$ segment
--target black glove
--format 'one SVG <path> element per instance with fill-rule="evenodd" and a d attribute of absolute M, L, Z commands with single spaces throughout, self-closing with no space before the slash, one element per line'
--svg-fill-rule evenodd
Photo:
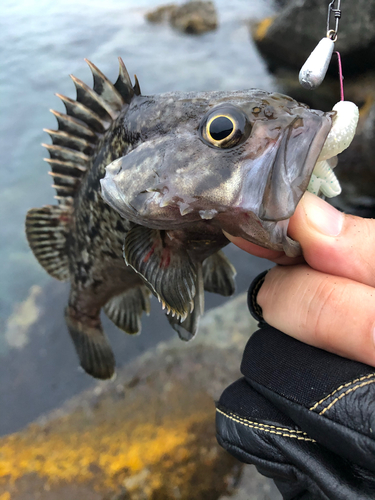
<path fill-rule="evenodd" d="M 251 336 L 245 349 L 240 371 L 244 376 L 226 389 L 217 404 L 217 415 L 216 420 L 218 441 L 226 450 L 243 462 L 255 464 L 260 473 L 273 479 L 285 500 L 340 500 L 375 499 L 375 368 L 347 359 L 305 344 L 288 336 L 266 324 L 256 303 L 256 295 L 264 278 L 264 274 L 254 281 L 249 291 L 249 307 L 252 313 L 260 322 L 260 329 Z"/>

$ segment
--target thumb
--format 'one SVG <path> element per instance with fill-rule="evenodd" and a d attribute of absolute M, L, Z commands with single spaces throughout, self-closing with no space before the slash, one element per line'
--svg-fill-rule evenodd
<path fill-rule="evenodd" d="M 313 194 L 306 192 L 298 205 L 295 213 L 290 220 L 288 231 L 289 236 L 300 242 L 306 262 L 314 269 L 327 273 L 348 278 L 375 287 L 375 259 L 373 258 L 375 245 L 375 220 L 367 219 L 344 214 Z"/>

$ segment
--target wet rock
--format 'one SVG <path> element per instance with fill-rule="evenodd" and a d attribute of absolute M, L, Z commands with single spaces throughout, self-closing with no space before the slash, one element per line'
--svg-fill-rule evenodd
<path fill-rule="evenodd" d="M 290 0 L 275 18 L 268 18 L 251 27 L 252 36 L 259 50 L 268 63 L 271 70 L 275 71 L 279 68 L 285 66 L 291 67 L 299 70 L 320 39 L 326 36 L 326 27 L 328 2 L 319 2 L 315 0 Z M 341 5 L 342 16 L 339 27 L 339 34 L 335 47 L 341 54 L 345 62 L 344 70 L 346 75 L 355 74 L 375 68 L 375 32 L 373 28 L 375 21 L 375 0 L 359 0 L 355 2 L 348 0 L 342 0 Z M 332 69 L 332 64 L 330 71 L 337 72 L 336 68 Z"/>
<path fill-rule="evenodd" d="M 262 500 L 281 498 L 272 483 L 255 472 L 255 468 L 244 466 L 218 446 L 215 435 L 215 401 L 224 388 L 239 376 L 239 367 L 243 348 L 250 334 L 256 327 L 247 310 L 246 297 L 242 295 L 225 306 L 211 311 L 203 318 L 199 337 L 193 342 L 187 344 L 175 339 L 158 345 L 121 370 L 114 381 L 98 382 L 94 388 L 86 391 L 71 400 L 62 407 L 19 432 L 0 439 L 0 498 L 8 496 L 13 500 L 39 499 L 102 500 L 170 500 L 178 498 L 182 500 L 216 500 L 229 498 Z"/>
<path fill-rule="evenodd" d="M 170 4 L 160 7 L 153 11 L 149 12 L 146 16 L 147 20 L 151 22 L 168 22 L 176 29 L 185 33 L 192 34 L 200 34 L 217 29 L 218 22 L 216 10 L 213 1 L 192 0 L 179 6 L 175 4 Z"/>

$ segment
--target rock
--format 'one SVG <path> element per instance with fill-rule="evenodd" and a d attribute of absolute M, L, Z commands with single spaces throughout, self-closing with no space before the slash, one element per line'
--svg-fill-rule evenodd
<path fill-rule="evenodd" d="M 200 34 L 209 31 L 216 30 L 218 23 L 216 11 L 212 1 L 198 1 L 193 0 L 178 7 L 171 15 L 171 23 L 173 27 L 183 32 L 191 34 Z"/>
<path fill-rule="evenodd" d="M 103 382 L 73 398 L 61 408 L 40 419 L 19 432 L 0 439 L 0 498 L 23 500 L 34 498 L 41 500 L 79 500 L 173 500 L 216 500 L 228 498 L 263 500 L 281 498 L 272 483 L 255 472 L 254 467 L 244 466 L 218 446 L 215 436 L 215 401 L 228 384 L 238 378 L 242 352 L 249 335 L 257 327 L 247 311 L 245 295 L 243 295 L 220 308 L 212 310 L 203 318 L 199 336 L 192 342 L 187 344 L 175 339 L 158 345 L 121 370 L 114 381 Z"/>
<path fill-rule="evenodd" d="M 275 18 L 268 18 L 255 25 L 251 26 L 252 35 L 259 50 L 269 64 L 270 69 L 274 71 L 283 66 L 288 66 L 299 70 L 320 39 L 326 36 L 326 26 L 328 7 L 328 2 L 319 2 L 315 0 L 290 0 Z M 375 21 L 375 0 L 358 0 L 354 3 L 350 0 L 342 0 L 341 5 L 342 17 L 339 25 L 338 38 L 334 48 L 339 51 L 345 61 L 344 72 L 348 75 L 358 74 L 375 68 L 375 32 L 373 28 Z M 337 72 L 331 65 L 330 71 Z"/>
<path fill-rule="evenodd" d="M 179 6 L 174 4 L 170 4 L 160 7 L 153 11 L 149 12 L 146 16 L 147 20 L 151 22 L 168 22 L 176 29 L 185 33 L 192 34 L 200 34 L 217 29 L 218 24 L 217 15 L 214 5 L 212 1 L 192 0 Z"/>

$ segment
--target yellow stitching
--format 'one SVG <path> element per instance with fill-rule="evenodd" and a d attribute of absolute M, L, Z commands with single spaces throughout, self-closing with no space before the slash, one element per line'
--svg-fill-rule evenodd
<path fill-rule="evenodd" d="M 323 410 L 318 414 L 322 415 L 328 410 L 339 400 L 346 395 L 362 387 L 370 384 L 375 382 L 375 380 L 370 380 L 372 381 L 363 382 L 362 384 L 358 385 L 357 386 L 350 389 L 344 393 L 343 393 L 334 400 Z"/>
<path fill-rule="evenodd" d="M 278 430 L 282 430 L 284 431 L 287 429 L 280 427 L 278 427 L 271 425 L 259 423 L 256 423 L 256 425 L 263 427 L 270 428 Z M 240 420 L 245 422 L 249 422 L 250 421 L 246 419 L 235 414 L 231 412 L 229 412 L 228 415 L 230 415 Z M 306 435 L 308 434 L 300 430 L 291 430 L 289 431 L 294 433 L 301 434 L 308 436 Z M 227 413 L 224 414 L 227 415 Z"/>
<path fill-rule="evenodd" d="M 375 376 L 375 372 L 366 376 L 359 378 L 340 386 L 331 393 L 322 399 L 318 402 L 314 404 L 315 405 L 309 409 L 313 410 L 327 399 L 329 398 L 342 389 L 356 383 L 361 381 Z"/>
<path fill-rule="evenodd" d="M 295 438 L 293 439 L 308 441 L 313 442 L 317 442 L 313 439 L 304 437 L 293 434 L 290 434 L 294 432 L 294 431 L 284 428 L 280 428 L 285 432 L 278 432 L 274 430 L 270 430 L 265 428 L 263 427 L 273 427 L 274 426 L 266 426 L 264 423 L 262 428 L 259 424 L 254 422 L 248 421 L 246 423 L 225 413 L 218 409 L 216 409 L 217 412 L 234 421 L 248 427 L 274 434 L 283 436 L 284 437 Z"/>

